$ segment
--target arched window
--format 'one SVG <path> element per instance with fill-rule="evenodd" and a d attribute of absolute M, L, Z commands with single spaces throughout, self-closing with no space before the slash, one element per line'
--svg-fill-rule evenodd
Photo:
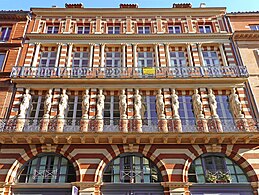
<path fill-rule="evenodd" d="M 160 172 L 156 165 L 148 159 L 139 154 L 123 154 L 118 157 L 109 163 L 105 169 L 103 177 L 103 182 L 122 183 L 150 183 L 161 182 L 162 177 Z"/>
<path fill-rule="evenodd" d="M 46 154 L 42 154 L 28 161 L 22 168 L 19 174 L 18 173 L 17 181 L 20 183 L 66 183 L 75 182 L 76 180 L 76 175 L 75 170 L 72 163 L 67 159 L 57 154 L 50 153 Z"/>
<path fill-rule="evenodd" d="M 219 154 L 207 154 L 198 158 L 191 164 L 188 175 L 189 181 L 189 182 L 206 183 L 211 183 L 228 182 L 235 183 L 248 182 L 247 178 L 245 174 L 241 168 L 234 162 L 228 158 L 223 155 Z"/>

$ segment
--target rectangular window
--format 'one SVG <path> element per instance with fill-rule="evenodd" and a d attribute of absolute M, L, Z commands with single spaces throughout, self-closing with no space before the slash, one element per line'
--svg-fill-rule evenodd
<path fill-rule="evenodd" d="M 40 118 L 42 118 L 44 114 L 44 96 L 33 95 L 31 101 L 30 107 L 27 112 L 27 117 L 35 119 Z"/>
<path fill-rule="evenodd" d="M 156 109 L 156 96 L 142 96 L 142 106 L 141 111 L 143 122 L 143 131 L 147 131 L 148 132 L 153 131 L 157 131 L 157 123 L 158 121 Z"/>
<path fill-rule="evenodd" d="M 89 61 L 89 53 L 87 52 L 74 52 L 73 55 L 73 67 L 88 67 Z"/>
<path fill-rule="evenodd" d="M 0 71 L 2 71 L 4 66 L 5 58 L 6 54 L 4 53 L 0 53 Z"/>
<path fill-rule="evenodd" d="M 0 37 L 1 40 L 0 41 L 8 41 L 12 30 L 12 27 L 2 27 L 0 28 L 1 34 L 1 39 Z"/>
<path fill-rule="evenodd" d="M 78 26 L 77 29 L 77 33 L 80 34 L 89 34 L 90 32 L 90 26 Z"/>
<path fill-rule="evenodd" d="M 38 66 L 43 67 L 53 67 L 55 66 L 56 58 L 57 53 L 55 52 L 42 52 L 41 54 L 40 65 Z"/>
<path fill-rule="evenodd" d="M 150 30 L 150 26 L 138 26 L 138 34 L 150 34 L 151 33 Z"/>
<path fill-rule="evenodd" d="M 59 30 L 59 26 L 57 25 L 48 25 L 47 28 L 47 34 L 57 34 Z"/>
<path fill-rule="evenodd" d="M 195 116 L 193 111 L 192 98 L 191 96 L 180 96 L 178 97 L 179 105 L 179 114 L 181 119 L 182 127 L 183 132 L 187 131 L 188 132 L 192 131 L 196 131 L 195 124 Z"/>
<path fill-rule="evenodd" d="M 106 59 L 105 64 L 106 62 L 106 67 L 120 67 L 121 65 L 121 53 L 119 52 L 106 52 Z"/>
<path fill-rule="evenodd" d="M 250 25 L 250 29 L 253 30 L 257 30 L 258 32 L 259 28 L 259 25 Z"/>
<path fill-rule="evenodd" d="M 177 25 L 173 25 L 175 26 L 169 26 L 168 29 L 168 33 L 171 34 L 177 34 L 181 33 L 181 26 Z"/>
<path fill-rule="evenodd" d="M 170 56 L 171 66 L 181 67 L 186 66 L 186 60 L 185 53 L 180 51 L 178 52 L 170 52 Z"/>
<path fill-rule="evenodd" d="M 105 96 L 104 113 L 103 112 L 104 120 L 104 125 L 107 126 L 103 128 L 106 128 L 106 131 L 109 130 L 109 126 L 118 125 L 119 123 L 120 118 L 119 101 L 119 97 L 117 96 L 107 96 L 109 95 Z M 110 129 L 113 130 L 115 129 Z"/>
<path fill-rule="evenodd" d="M 199 27 L 199 32 L 202 33 L 212 33 L 212 30 L 210 25 L 202 25 L 200 26 Z"/>
<path fill-rule="evenodd" d="M 204 65 L 207 66 L 219 66 L 220 64 L 218 56 L 216 51 L 204 51 L 202 52 L 204 60 Z"/>
<path fill-rule="evenodd" d="M 120 34 L 120 26 L 108 26 L 108 34 Z"/>
<path fill-rule="evenodd" d="M 153 67 L 154 65 L 154 59 L 153 52 L 138 52 L 138 66 L 141 67 Z"/>

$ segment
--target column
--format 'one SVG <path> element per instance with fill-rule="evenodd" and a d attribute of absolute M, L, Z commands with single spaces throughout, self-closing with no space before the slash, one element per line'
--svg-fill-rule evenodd
<path fill-rule="evenodd" d="M 59 63 L 59 58 L 62 45 L 62 43 L 57 43 L 58 47 L 57 52 L 55 64 L 55 67 L 58 67 Z"/>
<path fill-rule="evenodd" d="M 36 47 L 33 60 L 32 65 L 32 67 L 36 67 L 37 62 L 39 54 L 41 43 L 35 43 Z"/>
<path fill-rule="evenodd" d="M 122 45 L 122 67 L 126 67 L 126 43 L 125 43 L 120 44 Z"/>
<path fill-rule="evenodd" d="M 68 51 L 67 65 L 67 67 L 70 67 L 71 65 L 72 51 L 73 47 L 73 43 L 68 43 L 69 48 Z"/>
<path fill-rule="evenodd" d="M 133 66 L 136 67 L 138 66 L 138 62 L 137 51 L 137 43 L 132 44 L 133 46 L 133 53 L 134 61 Z"/>
<path fill-rule="evenodd" d="M 204 58 L 203 57 L 201 45 L 203 44 L 199 43 L 198 44 L 198 52 L 201 66 L 204 66 Z"/>
<path fill-rule="evenodd" d="M 187 43 L 187 52 L 188 58 L 189 66 L 193 66 L 193 63 L 191 49 L 191 44 L 189 43 Z"/>
<path fill-rule="evenodd" d="M 226 57 L 223 46 L 223 44 L 219 44 L 219 47 L 221 56 L 223 63 L 224 66 L 228 66 L 227 60 Z"/>
<path fill-rule="evenodd" d="M 105 49 L 105 43 L 101 43 L 100 46 L 101 44 L 101 56 L 100 63 L 100 67 L 104 67 L 105 63 L 105 57 L 104 59 Z"/>
<path fill-rule="evenodd" d="M 170 53 L 169 47 L 170 45 L 171 44 L 167 43 L 165 45 L 166 56 L 167 62 L 167 66 L 170 67 L 171 66 Z"/>
<path fill-rule="evenodd" d="M 92 43 L 89 44 L 90 48 L 89 59 L 89 67 L 92 67 L 93 63 L 93 58 L 94 44 Z"/>
<path fill-rule="evenodd" d="M 157 43 L 154 44 L 155 52 L 155 66 L 158 67 L 159 67 L 160 63 L 159 65 L 159 53 L 158 48 L 159 44 Z"/>

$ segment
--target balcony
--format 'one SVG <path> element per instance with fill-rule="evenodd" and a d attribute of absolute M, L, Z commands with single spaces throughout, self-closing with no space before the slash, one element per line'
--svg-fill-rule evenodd
<path fill-rule="evenodd" d="M 112 79 L 117 78 L 130 79 L 134 78 L 141 79 L 155 79 L 153 78 L 171 79 L 201 78 L 211 77 L 214 78 L 225 78 L 230 77 L 234 78 L 241 77 L 248 77 L 248 72 L 246 66 L 225 66 L 211 67 L 207 66 L 197 67 L 136 67 L 94 67 L 90 68 L 86 67 L 76 67 L 72 68 L 64 67 L 21 67 L 13 67 L 11 74 L 11 78 L 36 78 L 40 79 L 59 78 L 65 78 L 88 79 Z"/>

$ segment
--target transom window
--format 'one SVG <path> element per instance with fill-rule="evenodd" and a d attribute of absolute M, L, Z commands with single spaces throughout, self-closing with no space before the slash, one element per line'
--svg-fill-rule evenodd
<path fill-rule="evenodd" d="M 259 30 L 259 25 L 250 25 L 250 29 L 253 30 Z"/>
<path fill-rule="evenodd" d="M 176 34 L 181 33 L 181 26 L 177 25 L 172 25 L 174 26 L 168 26 L 168 33 L 171 34 Z"/>
<path fill-rule="evenodd" d="M 43 52 L 41 53 L 40 66 L 43 67 L 53 67 L 55 66 L 56 58 L 57 53 L 55 52 Z"/>
<path fill-rule="evenodd" d="M 3 69 L 5 58 L 6 54 L 4 53 L 0 53 L 0 71 L 4 70 Z"/>
<path fill-rule="evenodd" d="M 143 102 L 141 110 L 142 112 L 143 125 L 147 125 L 149 129 L 146 130 L 151 131 L 152 125 L 155 126 L 157 125 L 157 120 L 156 103 L 156 96 L 142 96 L 142 102 Z M 144 128 L 143 130 L 145 130 Z"/>
<path fill-rule="evenodd" d="M 202 52 L 203 54 L 204 62 L 205 64 L 203 65 L 208 66 L 219 66 L 220 64 L 218 56 L 216 51 L 204 51 Z"/>
<path fill-rule="evenodd" d="M 12 27 L 7 27 L 9 26 L 5 27 L 0 27 L 1 35 L 0 41 L 8 41 L 12 30 Z"/>
<path fill-rule="evenodd" d="M 47 34 L 57 34 L 59 30 L 59 26 L 57 25 L 48 25 L 47 28 Z"/>
<path fill-rule="evenodd" d="M 89 62 L 89 53 L 87 52 L 74 52 L 73 55 L 73 67 L 87 67 Z"/>
<path fill-rule="evenodd" d="M 241 168 L 234 162 L 228 158 L 223 155 L 219 154 L 208 154 L 198 158 L 191 164 L 188 175 L 189 181 L 190 182 L 206 183 L 212 181 L 209 181 L 208 174 L 215 174 L 216 176 L 216 180 L 221 180 L 220 175 L 225 174 L 225 175 L 229 175 L 231 180 L 231 183 L 237 183 L 248 182 L 247 178 L 245 174 Z"/>
<path fill-rule="evenodd" d="M 181 51 L 177 51 L 179 52 L 170 52 L 170 56 L 171 66 L 175 66 L 179 67 L 186 66 L 186 60 L 185 53 Z"/>
<path fill-rule="evenodd" d="M 150 26 L 138 26 L 138 34 L 150 34 L 151 33 L 150 30 Z"/>
<path fill-rule="evenodd" d="M 119 52 L 106 52 L 106 67 L 120 67 L 121 65 L 121 53 Z"/>
<path fill-rule="evenodd" d="M 138 52 L 138 66 L 141 67 L 153 67 L 154 65 L 154 61 L 153 52 Z"/>
<path fill-rule="evenodd" d="M 103 117 L 104 115 L 104 124 L 107 125 L 118 125 L 119 123 L 120 118 L 119 101 L 119 97 L 117 96 L 105 96 L 104 112 Z"/>
<path fill-rule="evenodd" d="M 210 25 L 202 25 L 200 26 L 199 27 L 199 32 L 202 33 L 212 33 L 212 30 Z"/>
<path fill-rule="evenodd" d="M 77 29 L 77 33 L 80 34 L 89 34 L 90 32 L 90 26 L 78 26 Z"/>
<path fill-rule="evenodd" d="M 181 119 L 182 127 L 183 131 L 195 131 L 195 116 L 193 111 L 192 98 L 191 96 L 180 96 L 178 97 L 179 105 L 179 114 Z"/>
<path fill-rule="evenodd" d="M 19 175 L 18 175 L 17 179 L 19 183 L 66 183 L 75 182 L 76 180 L 76 173 L 72 163 L 70 162 L 65 158 L 59 155 L 54 154 L 50 153 L 52 154 L 44 154 L 40 155 L 26 163 L 22 168 Z"/>
<path fill-rule="evenodd" d="M 152 183 L 161 182 L 162 178 L 161 174 L 155 164 L 148 159 L 139 154 L 123 154 L 125 155 L 121 155 L 109 163 L 109 164 L 105 169 L 103 177 L 103 182 L 122 183 Z"/>
<path fill-rule="evenodd" d="M 108 34 L 120 34 L 120 26 L 108 26 Z"/>

